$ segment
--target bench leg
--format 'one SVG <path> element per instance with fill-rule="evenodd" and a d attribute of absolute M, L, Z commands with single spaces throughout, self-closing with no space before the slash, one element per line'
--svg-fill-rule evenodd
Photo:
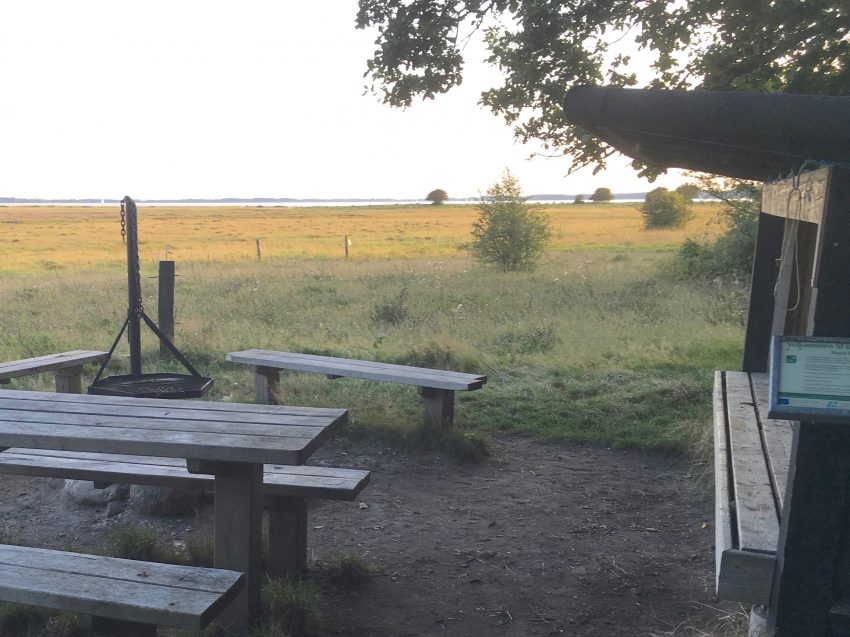
<path fill-rule="evenodd" d="M 305 499 L 285 496 L 268 496 L 267 507 L 269 519 L 269 551 L 267 568 L 269 575 L 274 577 L 297 576 L 306 572 L 307 550 L 307 516 L 308 504 Z"/>
<path fill-rule="evenodd" d="M 85 628 L 89 629 L 93 634 L 99 637 L 115 637 L 120 635 L 122 637 L 157 637 L 157 627 L 154 625 L 115 619 L 86 615 L 80 615 L 80 625 Z"/>
<path fill-rule="evenodd" d="M 71 393 L 78 394 L 82 393 L 82 388 L 81 375 L 83 369 L 81 365 L 77 367 L 71 367 L 55 371 L 55 387 L 57 393 Z"/>
<path fill-rule="evenodd" d="M 275 397 L 279 395 L 279 370 L 265 367 L 255 366 L 255 402 L 258 404 L 277 404 Z"/>
<path fill-rule="evenodd" d="M 418 387 L 417 391 L 423 398 L 425 410 L 424 415 L 425 426 L 431 428 L 436 431 L 446 431 L 451 430 L 453 426 L 454 410 L 454 391 L 450 390 L 422 387 Z"/>
<path fill-rule="evenodd" d="M 214 524 L 214 567 L 233 570 L 245 573 L 246 587 L 223 613 L 222 624 L 231 627 L 235 634 L 241 634 L 240 630 L 246 632 L 252 618 L 259 618 L 261 611 L 262 546 L 263 480 L 263 466 L 259 464 L 235 463 L 223 464 L 215 467 Z"/>

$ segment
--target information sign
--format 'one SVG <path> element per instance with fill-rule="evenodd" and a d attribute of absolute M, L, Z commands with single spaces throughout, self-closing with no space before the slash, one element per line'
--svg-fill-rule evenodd
<path fill-rule="evenodd" d="M 784 337 L 774 337 L 771 352 L 769 417 L 830 422 L 845 422 L 850 424 L 850 339 L 821 337 Z"/>

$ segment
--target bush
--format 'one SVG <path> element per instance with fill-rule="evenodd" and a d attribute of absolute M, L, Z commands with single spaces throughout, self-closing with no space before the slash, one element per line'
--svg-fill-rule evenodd
<path fill-rule="evenodd" d="M 578 194 L 574 196 L 573 204 L 581 204 L 585 203 L 585 200 L 583 195 L 582 194 Z"/>
<path fill-rule="evenodd" d="M 533 270 L 544 251 L 550 236 L 548 220 L 541 212 L 528 205 L 522 196 L 518 180 L 506 169 L 500 181 L 492 186 L 478 204 L 479 216 L 473 227 L 473 239 L 471 250 L 476 260 L 499 267 L 502 271 Z"/>
<path fill-rule="evenodd" d="M 745 282 L 749 280 L 752 270 L 752 264 L 755 248 L 759 213 L 761 206 L 761 188 L 755 184 L 748 182 L 732 182 L 722 181 L 720 186 L 712 186 L 704 190 L 724 203 L 721 213 L 721 219 L 727 228 L 725 233 L 712 242 L 700 241 L 689 239 L 682 245 L 675 261 L 675 268 L 679 274 L 688 277 L 718 278 Z"/>
<path fill-rule="evenodd" d="M 649 229 L 682 227 L 692 216 L 690 202 L 680 193 L 660 187 L 648 192 L 640 209 L 644 219 L 644 228 Z"/>

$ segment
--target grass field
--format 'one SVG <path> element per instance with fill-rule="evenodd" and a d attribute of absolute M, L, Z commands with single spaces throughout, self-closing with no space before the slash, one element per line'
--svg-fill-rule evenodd
<path fill-rule="evenodd" d="M 169 257 L 181 262 L 227 262 L 255 260 L 257 238 L 264 258 L 338 258 L 344 255 L 343 238 L 347 235 L 351 242 L 350 257 L 357 259 L 463 256 L 476 213 L 475 207 L 463 205 L 423 206 L 344 207 L 340 208 L 230 207 L 202 208 L 180 207 L 139 208 L 140 259 L 150 264 L 165 257 L 167 245 Z M 29 272 L 68 268 L 123 267 L 118 207 L 50 207 L 0 207 L 0 271 Z M 544 205 L 553 227 L 552 250 L 623 248 L 646 249 L 668 249 L 681 243 L 685 238 L 717 231 L 717 224 L 709 223 L 718 210 L 713 204 L 696 205 L 696 217 L 683 229 L 644 232 L 637 204 Z"/>
<path fill-rule="evenodd" d="M 639 213 L 630 205 L 585 205 L 548 208 L 556 238 L 536 273 L 500 273 L 473 263 L 460 246 L 468 239 L 475 211 L 466 207 L 311 209 L 243 208 L 140 209 L 143 288 L 148 315 L 156 317 L 155 263 L 167 243 L 177 264 L 177 343 L 198 368 L 217 379 L 212 398 L 247 401 L 253 396 L 249 371 L 223 363 L 226 352 L 253 347 L 330 354 L 487 373 L 491 380 L 482 391 L 459 394 L 456 421 L 470 432 L 526 432 L 542 438 L 572 439 L 603 444 L 689 450 L 709 433 L 711 369 L 738 365 L 746 290 L 717 283 L 675 281 L 664 273 L 674 250 L 685 237 L 716 233 L 714 206 L 699 206 L 697 216 L 683 231 L 641 231 Z M 5 360 L 76 348 L 107 349 L 126 313 L 126 280 L 117 211 L 94 208 L 0 208 L 0 359 Z M 353 434 L 377 434 L 407 442 L 416 438 L 421 406 L 412 388 L 347 379 L 332 382 L 318 376 L 293 374 L 284 379 L 284 401 L 297 404 L 351 407 Z M 145 370 L 177 368 L 159 361 L 154 336 L 144 332 Z M 342 235 L 352 237 L 352 259 L 342 259 Z M 262 237 L 263 261 L 254 261 L 254 237 Z M 22 380 L 18 386 L 44 386 L 48 379 Z M 126 364 L 126 350 L 121 350 L 113 368 Z"/>

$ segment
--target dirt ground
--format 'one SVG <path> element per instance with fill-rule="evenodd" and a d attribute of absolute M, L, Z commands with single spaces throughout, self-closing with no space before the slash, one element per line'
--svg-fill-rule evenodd
<path fill-rule="evenodd" d="M 310 558 L 317 558 L 336 550 L 355 553 L 375 569 L 361 588 L 331 593 L 324 606 L 323 622 L 327 635 L 394 637 L 427 635 L 490 636 L 556 635 L 610 637 L 655 637 L 711 634 L 733 608 L 716 602 L 713 593 L 713 507 L 707 487 L 697 485 L 688 459 L 641 451 L 534 442 L 520 438 L 493 439 L 490 459 L 480 464 L 464 464 L 439 456 L 398 453 L 370 443 L 341 440 L 328 444 L 313 458 L 315 463 L 372 470 L 372 480 L 357 502 L 319 502 L 312 506 L 309 523 Z M 209 524 L 209 510 L 187 518 L 142 518 L 132 509 L 107 520 L 104 507 L 82 508 L 66 498 L 60 480 L 4 476 L 0 490 L 0 508 L 6 533 L 31 545 L 58 548 L 99 546 L 108 527 L 130 523 L 153 523 L 161 535 L 177 541 Z"/>

